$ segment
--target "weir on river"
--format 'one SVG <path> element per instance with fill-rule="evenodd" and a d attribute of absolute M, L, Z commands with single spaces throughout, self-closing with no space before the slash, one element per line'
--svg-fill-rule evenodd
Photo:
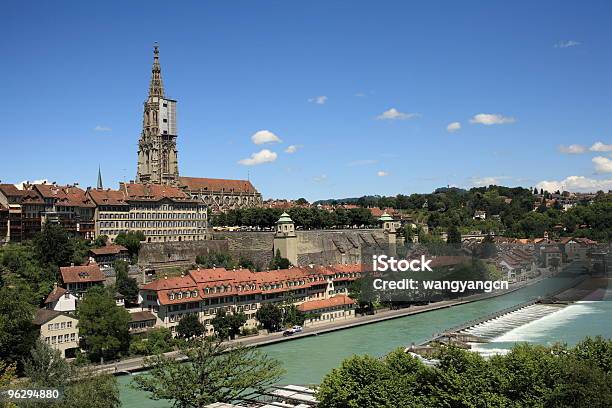
<path fill-rule="evenodd" d="M 557 305 L 534 304 L 518 310 L 478 324 L 460 332 L 470 334 L 484 340 L 490 340 L 513 329 L 544 317 L 559 310 L 563 306 Z"/>

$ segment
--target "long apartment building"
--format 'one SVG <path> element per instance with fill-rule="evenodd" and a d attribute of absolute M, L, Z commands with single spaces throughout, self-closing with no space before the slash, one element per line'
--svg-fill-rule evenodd
<path fill-rule="evenodd" d="M 353 301 L 346 296 L 349 284 L 361 276 L 362 264 L 343 264 L 339 265 L 304 267 L 294 267 L 287 269 L 256 272 L 247 269 L 229 270 L 223 268 L 201 269 L 192 270 L 179 277 L 167 277 L 159 279 L 142 286 L 139 295 L 139 302 L 143 310 L 151 311 L 157 317 L 156 326 L 169 328 L 174 332 L 181 318 L 188 314 L 197 314 L 200 321 L 205 325 L 208 335 L 215 331 L 209 323 L 221 309 L 229 313 L 242 312 L 247 316 L 246 327 L 255 327 L 258 323 L 255 317 L 257 310 L 266 302 L 289 302 L 295 304 L 320 319 L 342 316 L 354 315 Z"/>
<path fill-rule="evenodd" d="M 94 221 L 95 225 L 95 236 L 107 235 L 112 242 L 120 232 L 139 231 L 144 233 L 146 242 L 194 241 L 206 239 L 207 227 L 207 207 L 201 200 L 193 199 L 176 186 L 157 184 L 120 183 L 120 188 L 116 190 L 106 189 L 90 189 L 87 193 L 95 205 Z"/>

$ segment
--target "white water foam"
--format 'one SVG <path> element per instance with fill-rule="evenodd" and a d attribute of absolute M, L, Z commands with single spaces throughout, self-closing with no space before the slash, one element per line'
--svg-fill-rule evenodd
<path fill-rule="evenodd" d="M 560 309 L 553 313 L 531 322 L 513 329 L 502 335 L 493 339 L 492 342 L 537 342 L 542 340 L 550 330 L 567 324 L 577 319 L 581 316 L 596 313 L 603 313 L 592 306 L 592 304 L 597 302 L 591 301 L 581 301 Z"/>
<path fill-rule="evenodd" d="M 551 305 L 540 305 L 538 304 L 529 306 L 484 322 L 464 330 L 463 332 L 471 334 L 487 340 L 492 340 L 516 328 L 537 320 L 549 315 L 553 314 L 559 311 L 560 307 Z"/>

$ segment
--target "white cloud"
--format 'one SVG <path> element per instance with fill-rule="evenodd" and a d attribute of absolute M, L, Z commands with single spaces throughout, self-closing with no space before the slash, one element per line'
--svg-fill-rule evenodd
<path fill-rule="evenodd" d="M 470 119 L 470 123 L 476 124 L 491 125 L 504 124 L 508 124 L 516 122 L 516 119 L 512 117 L 506 117 L 500 114 L 491 114 L 481 113 L 475 115 Z"/>
<path fill-rule="evenodd" d="M 461 129 L 461 123 L 459 122 L 451 122 L 446 128 L 448 132 L 452 133 L 460 129 Z"/>
<path fill-rule="evenodd" d="M 600 180 L 588 178 L 581 176 L 569 176 L 563 180 L 557 181 L 553 180 L 549 181 L 542 181 L 535 185 L 539 189 L 543 189 L 550 192 L 553 192 L 558 190 L 563 191 L 563 190 L 575 192 L 594 192 L 600 190 L 606 191 L 612 189 L 612 179 L 608 179 Z"/>
<path fill-rule="evenodd" d="M 269 143 L 281 143 L 282 141 L 277 135 L 272 132 L 268 130 L 261 130 L 254 133 L 251 137 L 251 139 L 254 144 L 259 145 Z"/>
<path fill-rule="evenodd" d="M 25 180 L 20 182 L 14 185 L 19 189 L 23 189 L 24 184 L 28 183 L 31 184 L 43 184 L 48 183 L 48 180 L 46 179 L 41 179 L 32 181 Z"/>
<path fill-rule="evenodd" d="M 507 176 L 488 176 L 486 177 L 472 177 L 470 180 L 472 186 L 477 187 L 485 187 L 491 185 L 501 185 L 503 180 L 511 178 Z"/>
<path fill-rule="evenodd" d="M 97 125 L 93 130 L 97 132 L 109 132 L 113 130 L 109 127 L 100 125 Z"/>
<path fill-rule="evenodd" d="M 612 145 L 601 143 L 603 142 L 596 142 L 591 146 L 589 150 L 597 152 L 611 152 L 612 150 Z"/>
<path fill-rule="evenodd" d="M 323 174 L 319 176 L 315 176 L 313 179 L 314 181 L 319 183 L 323 182 L 327 180 L 327 175 Z"/>
<path fill-rule="evenodd" d="M 284 149 L 285 153 L 292 154 L 296 152 L 297 152 L 297 150 L 302 148 L 304 146 L 300 145 L 289 145 L 285 150 Z"/>
<path fill-rule="evenodd" d="M 592 159 L 592 161 L 595 165 L 595 169 L 597 173 L 608 173 L 612 172 L 612 161 L 608 158 L 601 156 L 597 156 Z"/>
<path fill-rule="evenodd" d="M 561 41 L 555 44 L 554 47 L 555 48 L 568 48 L 580 45 L 582 43 L 574 40 L 568 40 L 566 41 Z"/>
<path fill-rule="evenodd" d="M 362 92 L 359 92 L 354 95 L 357 97 L 365 97 L 366 95 L 366 94 Z"/>
<path fill-rule="evenodd" d="M 364 159 L 362 160 L 355 160 L 348 163 L 348 166 L 359 166 L 370 165 L 378 163 L 378 160 L 368 159 Z"/>
<path fill-rule="evenodd" d="M 385 171 L 381 171 L 383 170 L 377 172 L 377 174 L 378 177 L 384 177 L 389 176 L 389 173 Z"/>
<path fill-rule="evenodd" d="M 313 98 L 309 98 L 308 101 L 312 103 L 321 104 L 325 104 L 328 99 L 328 97 L 323 95 L 324 96 L 318 96 Z"/>
<path fill-rule="evenodd" d="M 559 152 L 566 154 L 580 154 L 585 152 L 586 151 L 586 147 L 581 145 L 575 144 L 573 144 L 568 146 L 560 145 L 558 148 Z"/>
<path fill-rule="evenodd" d="M 399 111 L 395 108 L 391 108 L 376 117 L 379 120 L 403 120 L 416 118 L 422 116 L 418 113 L 404 113 Z"/>
<path fill-rule="evenodd" d="M 257 165 L 265 163 L 274 162 L 277 158 L 277 153 L 271 151 L 267 149 L 264 149 L 256 153 L 253 153 L 250 158 L 246 158 L 239 161 L 238 163 L 242 165 L 248 166 Z"/>

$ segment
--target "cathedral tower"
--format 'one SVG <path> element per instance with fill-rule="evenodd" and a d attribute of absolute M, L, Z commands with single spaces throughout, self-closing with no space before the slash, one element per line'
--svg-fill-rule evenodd
<path fill-rule="evenodd" d="M 176 144 L 177 135 L 176 114 L 176 101 L 165 98 L 160 66 L 158 44 L 154 44 L 154 55 L 148 99 L 144 102 L 143 127 L 139 142 L 137 178 L 137 183 L 177 184 L 179 175 L 178 168 L 178 158 Z"/>

